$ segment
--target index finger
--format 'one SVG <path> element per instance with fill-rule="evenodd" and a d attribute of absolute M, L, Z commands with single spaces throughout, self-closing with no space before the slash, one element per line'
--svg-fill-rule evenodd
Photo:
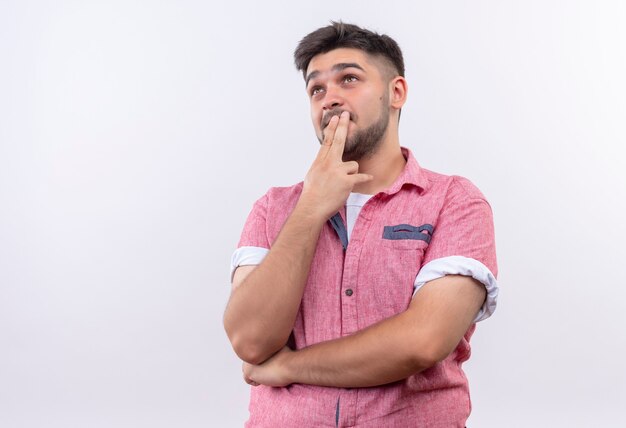
<path fill-rule="evenodd" d="M 328 153 L 333 143 L 333 139 L 337 125 L 338 121 L 338 116 L 333 116 L 323 131 L 323 138 L 320 149 L 317 156 L 318 159 L 324 159 Z"/>
<path fill-rule="evenodd" d="M 329 149 L 329 153 L 339 159 L 342 159 L 345 145 L 350 118 L 350 113 L 347 111 L 343 111 L 339 119 L 332 141 L 332 143 Z"/>

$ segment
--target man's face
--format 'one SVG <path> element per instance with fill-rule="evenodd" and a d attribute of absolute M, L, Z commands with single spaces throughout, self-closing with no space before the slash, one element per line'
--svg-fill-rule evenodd
<path fill-rule="evenodd" d="M 362 159 L 374 153 L 384 138 L 389 122 L 390 107 L 388 82 L 383 77 L 381 60 L 374 59 L 358 49 L 340 48 L 316 56 L 310 61 L 306 75 L 307 91 L 310 98 L 312 119 L 315 131 L 320 143 L 323 139 L 323 131 L 333 115 L 338 115 L 343 111 L 350 112 L 350 120 L 344 152 L 344 161 Z"/>

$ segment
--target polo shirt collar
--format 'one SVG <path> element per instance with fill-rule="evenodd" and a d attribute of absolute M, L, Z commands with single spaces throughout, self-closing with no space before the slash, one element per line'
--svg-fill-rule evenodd
<path fill-rule="evenodd" d="M 428 181 L 425 176 L 422 169 L 413 155 L 409 148 L 401 147 L 401 151 L 407 162 L 402 172 L 391 186 L 382 192 L 391 195 L 397 193 L 405 184 L 416 186 L 421 194 L 428 186 Z"/>

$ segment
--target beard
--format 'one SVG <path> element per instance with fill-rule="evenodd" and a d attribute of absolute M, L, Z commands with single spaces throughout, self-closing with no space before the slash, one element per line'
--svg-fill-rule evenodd
<path fill-rule="evenodd" d="M 358 130 L 346 139 L 343 155 L 343 161 L 357 161 L 368 158 L 375 154 L 381 144 L 386 133 L 389 121 L 389 115 L 390 109 L 388 105 L 388 100 L 389 94 L 387 93 L 382 97 L 381 110 L 380 115 L 376 121 L 365 129 Z M 333 115 L 340 115 L 343 109 L 333 109 L 326 114 L 322 122 L 322 127 L 325 128 Z M 350 112 L 350 120 L 355 119 L 355 115 Z M 318 138 L 321 144 L 323 140 Z"/>

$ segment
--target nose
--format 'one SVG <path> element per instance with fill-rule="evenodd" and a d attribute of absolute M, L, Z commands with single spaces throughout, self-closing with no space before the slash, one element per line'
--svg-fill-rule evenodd
<path fill-rule="evenodd" d="M 324 111 L 331 110 L 342 106 L 344 102 L 339 90 L 330 86 L 326 89 L 326 93 L 323 102 L 322 107 Z"/>
<path fill-rule="evenodd" d="M 333 109 L 341 106 L 341 103 L 338 101 L 334 101 L 331 103 L 326 103 L 323 108 L 325 109 L 323 110 L 331 110 Z"/>

